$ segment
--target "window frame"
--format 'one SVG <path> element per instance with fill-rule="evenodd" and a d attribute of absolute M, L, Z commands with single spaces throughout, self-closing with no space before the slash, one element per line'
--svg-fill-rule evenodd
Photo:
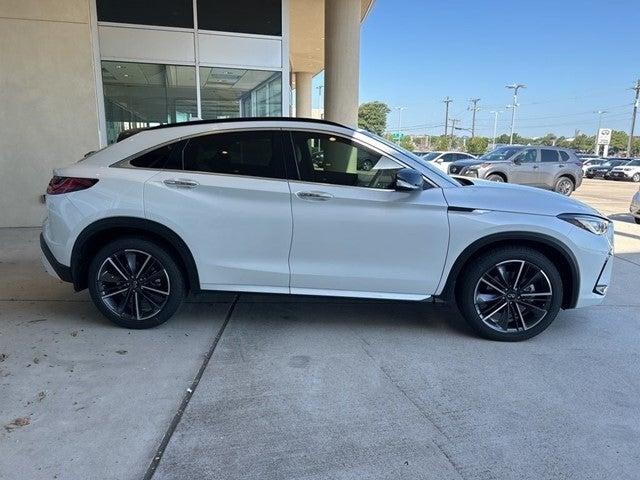
<path fill-rule="evenodd" d="M 400 165 L 403 168 L 408 168 L 415 169 L 414 167 L 374 146 L 363 142 L 354 137 L 339 133 L 320 129 L 288 127 L 289 128 L 280 128 L 288 139 L 285 153 L 285 166 L 287 170 L 287 180 L 291 182 L 318 185 L 324 185 L 334 187 L 363 189 L 381 192 L 393 192 L 397 190 L 393 189 L 384 189 L 372 187 L 354 186 L 312 181 L 308 180 L 303 180 L 301 174 L 296 157 L 294 139 L 292 133 L 297 132 L 334 136 L 355 144 L 360 147 L 374 151 L 375 153 L 388 158 Z M 421 172 L 423 178 L 424 184 L 423 190 L 434 188 L 440 188 L 436 184 Z M 289 175 L 290 170 L 295 176 Z"/>
<path fill-rule="evenodd" d="M 523 148 L 514 154 L 509 160 L 513 162 L 520 156 L 531 150 L 533 150 L 536 154 L 536 159 L 531 162 L 519 162 L 522 164 L 533 164 L 540 163 L 541 157 L 541 153 L 539 148 L 533 147 L 527 147 Z"/>

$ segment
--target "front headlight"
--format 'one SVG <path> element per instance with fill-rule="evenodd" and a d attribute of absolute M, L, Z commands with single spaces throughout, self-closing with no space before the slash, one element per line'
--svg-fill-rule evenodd
<path fill-rule="evenodd" d="M 596 216 L 580 214 L 562 214 L 557 217 L 578 227 L 597 235 L 602 235 L 606 234 L 611 223 L 608 219 Z"/>

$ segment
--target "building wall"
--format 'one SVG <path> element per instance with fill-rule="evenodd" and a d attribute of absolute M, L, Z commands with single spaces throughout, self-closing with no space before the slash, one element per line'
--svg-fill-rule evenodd
<path fill-rule="evenodd" d="M 52 175 L 52 168 L 74 162 L 99 145 L 95 83 L 91 44 L 89 1 L 83 0 L 1 0 L 0 5 L 0 180 L 0 227 L 13 226 L 35 226 L 40 224 L 44 210 L 39 199 Z"/>

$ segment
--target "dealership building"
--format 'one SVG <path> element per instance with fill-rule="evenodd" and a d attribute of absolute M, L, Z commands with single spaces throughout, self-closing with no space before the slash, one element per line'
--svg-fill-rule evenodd
<path fill-rule="evenodd" d="M 278 116 L 312 117 L 312 76 L 324 70 L 324 115 L 327 119 L 353 125 L 357 122 L 360 27 L 374 0 L 0 0 L 0 173 L 3 185 L 0 197 L 0 227 L 40 225 L 44 211 L 40 199 L 54 167 L 71 163 L 89 152 L 113 142 L 121 130 L 197 119 Z"/>

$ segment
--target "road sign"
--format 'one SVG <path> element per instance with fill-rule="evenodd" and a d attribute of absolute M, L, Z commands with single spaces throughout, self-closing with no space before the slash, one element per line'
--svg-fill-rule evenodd
<path fill-rule="evenodd" d="M 604 128 L 600 128 L 598 134 L 597 144 L 600 145 L 604 145 L 608 146 L 610 144 L 612 131 L 611 129 Z"/>

